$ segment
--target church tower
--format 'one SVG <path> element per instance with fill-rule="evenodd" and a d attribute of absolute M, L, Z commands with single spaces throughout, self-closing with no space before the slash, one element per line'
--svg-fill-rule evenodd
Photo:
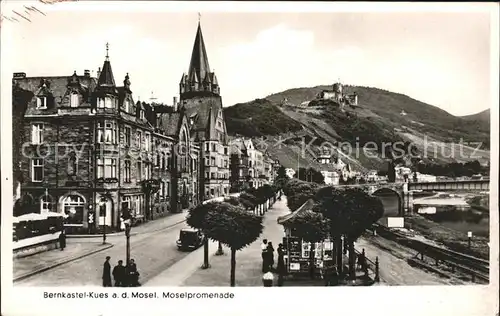
<path fill-rule="evenodd" d="M 188 73 L 183 74 L 179 83 L 180 95 L 181 100 L 195 96 L 210 96 L 212 95 L 217 96 L 221 93 L 215 73 L 210 71 L 209 63 L 205 45 L 203 38 L 200 21 L 199 21 L 191 56 Z"/>

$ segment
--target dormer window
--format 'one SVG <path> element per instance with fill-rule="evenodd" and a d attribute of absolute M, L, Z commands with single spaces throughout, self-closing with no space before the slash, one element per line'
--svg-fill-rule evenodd
<path fill-rule="evenodd" d="M 39 96 L 41 97 L 37 97 L 37 109 L 46 109 L 47 107 L 47 98 L 43 96 Z"/>
<path fill-rule="evenodd" d="M 145 119 L 145 115 L 144 110 L 140 110 L 140 119 L 143 120 Z"/>
<path fill-rule="evenodd" d="M 78 107 L 79 105 L 79 95 L 75 92 L 73 92 L 70 97 L 70 107 Z"/>

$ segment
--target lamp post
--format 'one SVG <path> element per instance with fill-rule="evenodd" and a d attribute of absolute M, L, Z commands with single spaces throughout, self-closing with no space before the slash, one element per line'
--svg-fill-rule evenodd
<path fill-rule="evenodd" d="M 471 249 L 471 245 L 472 237 L 473 236 L 471 231 L 468 231 L 468 247 L 469 251 Z"/>
<path fill-rule="evenodd" d="M 106 198 L 107 193 L 103 195 L 102 194 L 100 201 L 101 210 L 103 206 L 106 207 L 104 215 L 103 236 L 103 245 L 106 244 L 106 225 L 107 211 L 107 207 L 106 203 L 108 199 L 107 200 L 107 196 Z"/>

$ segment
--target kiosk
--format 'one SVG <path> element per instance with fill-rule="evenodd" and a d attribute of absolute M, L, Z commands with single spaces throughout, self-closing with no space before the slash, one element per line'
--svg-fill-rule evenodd
<path fill-rule="evenodd" d="M 289 224 L 294 217 L 303 212 L 310 211 L 314 202 L 310 199 L 294 212 L 278 218 L 278 223 L 284 226 L 285 235 L 283 238 L 283 245 L 286 250 L 286 254 L 284 257 L 285 264 L 288 274 L 298 274 L 309 273 L 310 269 L 310 254 L 311 250 L 314 251 L 314 262 L 317 273 L 325 266 L 334 265 L 333 251 L 334 247 L 333 243 L 330 239 L 326 239 L 321 242 L 315 243 L 313 250 L 310 242 L 306 242 L 294 235 L 294 233 Z"/>

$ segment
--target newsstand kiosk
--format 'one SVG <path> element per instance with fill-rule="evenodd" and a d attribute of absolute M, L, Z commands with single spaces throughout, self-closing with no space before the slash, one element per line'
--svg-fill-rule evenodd
<path fill-rule="evenodd" d="M 291 219 L 300 213 L 309 210 L 312 205 L 312 201 L 308 201 L 293 213 L 278 218 L 278 223 L 284 226 L 285 235 L 283 238 L 283 244 L 286 250 L 286 254 L 284 258 L 288 275 L 309 273 L 310 269 L 310 259 L 311 243 L 302 240 L 294 235 L 292 230 L 289 226 Z M 333 250 L 334 246 L 333 241 L 326 239 L 321 242 L 315 243 L 314 255 L 315 259 L 314 262 L 316 270 L 319 273 L 322 268 L 327 266 L 334 265 L 333 259 Z"/>

